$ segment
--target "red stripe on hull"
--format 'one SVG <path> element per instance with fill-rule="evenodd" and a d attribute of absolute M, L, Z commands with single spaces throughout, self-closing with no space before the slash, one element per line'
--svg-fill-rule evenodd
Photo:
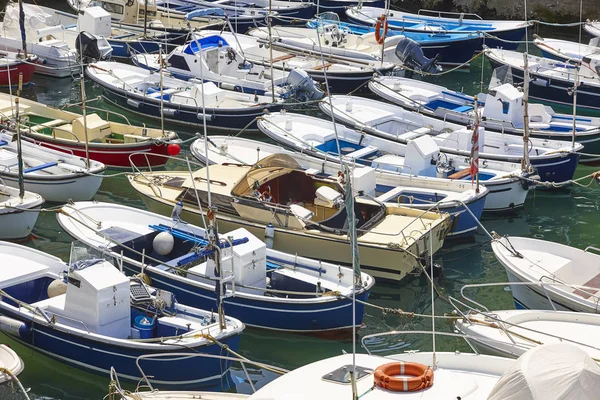
<path fill-rule="evenodd" d="M 10 77 L 10 85 L 17 86 L 19 81 L 19 74 L 22 73 L 23 75 L 23 85 L 30 83 L 36 67 L 34 63 L 30 64 L 24 62 L 18 61 L 14 61 L 7 67 L 6 65 L 0 66 L 0 86 L 9 86 L 9 75 Z M 6 72 L 10 69 L 10 73 Z"/>

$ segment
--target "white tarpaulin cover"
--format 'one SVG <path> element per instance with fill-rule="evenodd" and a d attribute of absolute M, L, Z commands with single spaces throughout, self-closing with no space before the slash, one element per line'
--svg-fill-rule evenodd
<path fill-rule="evenodd" d="M 497 383 L 489 395 L 488 400 L 595 400 L 600 398 L 600 366 L 583 350 L 573 345 L 566 343 L 558 343 L 538 346 L 524 353 L 504 374 Z"/>

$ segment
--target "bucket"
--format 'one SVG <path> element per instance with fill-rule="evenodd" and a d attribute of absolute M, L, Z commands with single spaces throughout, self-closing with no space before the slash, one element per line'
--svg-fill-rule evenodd
<path fill-rule="evenodd" d="M 154 330 L 155 324 L 154 320 L 148 317 L 144 316 L 136 316 L 134 323 L 134 327 L 139 330 L 141 339 L 148 339 L 154 337 Z"/>

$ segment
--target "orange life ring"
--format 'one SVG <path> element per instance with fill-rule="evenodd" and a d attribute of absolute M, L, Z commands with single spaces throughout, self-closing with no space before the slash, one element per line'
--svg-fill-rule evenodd
<path fill-rule="evenodd" d="M 432 368 L 423 364 L 408 362 L 395 362 L 382 365 L 375 370 L 374 379 L 376 385 L 389 390 L 402 392 L 413 391 L 418 391 L 424 389 L 433 385 L 433 380 L 434 374 Z M 395 377 L 395 375 L 409 375 L 413 377 Z"/>
<path fill-rule="evenodd" d="M 389 28 L 387 18 L 385 14 L 382 14 L 379 18 L 378 16 L 377 22 L 375 28 L 375 36 L 376 40 L 379 44 L 383 44 Z M 383 34 L 380 32 L 382 27 L 383 24 Z"/>

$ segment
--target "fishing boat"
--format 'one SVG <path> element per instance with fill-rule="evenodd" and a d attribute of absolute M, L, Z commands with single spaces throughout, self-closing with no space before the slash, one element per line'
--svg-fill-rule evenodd
<path fill-rule="evenodd" d="M 503 357 L 517 358 L 533 347 L 545 344 L 566 342 L 578 347 L 589 354 L 592 359 L 600 360 L 600 350 L 597 340 L 600 330 L 600 315 L 596 314 L 549 310 L 495 310 L 488 312 L 479 312 L 473 311 L 462 315 L 462 318 L 455 321 L 455 328 L 465 335 L 466 339 L 478 352 Z"/>
<path fill-rule="evenodd" d="M 196 126 L 206 123 L 206 126 L 213 130 L 238 132 L 244 128 L 257 131 L 256 118 L 268 111 L 278 111 L 283 105 L 283 99 L 277 98 L 273 103 L 271 97 L 220 89 L 214 83 L 195 80 L 185 81 L 175 78 L 168 72 L 157 73 L 135 66 L 112 62 L 100 62 L 91 64 L 87 68 L 87 75 L 95 82 L 103 87 L 105 99 L 109 102 L 146 117 L 161 118 L 174 123 Z"/>
<path fill-rule="evenodd" d="M 477 230 L 479 218 L 486 202 L 489 191 L 482 185 L 477 189 L 463 183 L 391 172 L 379 168 L 376 172 L 376 184 L 374 192 L 368 193 L 384 203 L 394 205 L 403 205 L 422 210 L 433 209 L 449 213 L 453 221 L 451 230 L 447 235 L 447 239 L 469 236 Z M 190 145 L 190 151 L 201 163 L 251 165 L 272 154 L 284 153 L 294 158 L 304 169 L 315 169 L 330 175 L 336 175 L 340 169 L 339 158 L 328 161 L 329 157 L 322 153 L 313 154 L 309 151 L 296 152 L 288 150 L 276 145 L 266 144 L 250 139 L 220 136 L 211 136 L 205 150 L 203 139 L 198 139 Z M 345 162 L 355 169 L 355 175 L 367 173 L 373 168 L 369 166 L 362 166 L 360 162 L 355 163 L 349 158 Z M 257 149 L 255 153 L 247 149 Z"/>
<path fill-rule="evenodd" d="M 352 7 L 361 4 L 365 6 L 378 7 L 384 7 L 386 3 L 385 0 L 360 0 L 362 1 L 354 0 L 320 0 L 315 2 L 316 14 L 319 14 L 325 12 L 332 12 L 336 13 L 340 16 L 343 16 L 345 12 L 348 7 Z"/>
<path fill-rule="evenodd" d="M 497 259 L 506 270 L 510 282 L 514 283 L 511 287 L 512 294 L 517 308 L 526 309 L 553 309 L 594 313 L 600 313 L 600 256 L 591 251 L 599 250 L 591 246 L 583 250 L 553 242 L 530 238 L 505 236 L 492 241 L 492 248 Z"/>
<path fill-rule="evenodd" d="M 346 15 L 349 21 L 353 23 L 370 26 L 377 26 L 379 31 L 385 25 L 394 30 L 428 33 L 477 34 L 484 33 L 484 44 L 490 48 L 500 47 L 506 49 L 515 50 L 525 34 L 526 30 L 533 23 L 526 21 L 494 20 L 483 20 L 479 15 L 470 13 L 457 13 L 427 10 L 419 10 L 418 15 L 407 12 L 374 7 L 361 7 L 357 6 L 346 9 Z"/>
<path fill-rule="evenodd" d="M 463 125 L 473 125 L 475 121 L 475 100 L 473 96 L 441 86 L 421 81 L 399 77 L 376 77 L 369 84 L 369 88 L 377 95 L 408 110 L 416 111 L 424 115 Z M 523 92 L 509 83 L 491 86 L 488 92 L 477 94 L 479 125 L 489 130 L 522 136 L 524 132 L 523 125 Z M 573 141 L 573 115 L 557 113 L 552 107 L 539 104 L 528 104 L 529 136 L 540 139 L 568 141 Z M 600 117 L 575 116 L 575 141 L 583 145 L 586 153 L 580 157 L 580 163 L 591 164 L 600 162 Z"/>
<path fill-rule="evenodd" d="M 253 166 L 217 165 L 197 170 L 190 176 L 189 171 L 176 171 L 135 174 L 129 175 L 129 181 L 151 211 L 168 215 L 178 202 L 183 202 L 183 217 L 192 223 L 202 224 L 207 202 L 208 184 L 215 199 L 212 204 L 219 207 L 218 223 L 224 231 L 242 227 L 257 236 L 264 235 L 267 225 L 273 233 L 273 249 L 334 263 L 350 264 L 351 258 L 347 233 L 345 199 L 339 177 L 322 175 L 317 171 L 304 171 L 293 158 L 283 154 L 277 154 L 261 160 Z M 449 214 L 417 210 L 400 206 L 387 206 L 369 196 L 359 197 L 355 201 L 357 220 L 358 246 L 361 251 L 361 267 L 378 277 L 397 281 L 419 266 L 418 255 L 437 251 L 442 245 L 449 228 Z M 372 172 L 361 177 L 354 175 L 355 190 L 372 191 L 375 180 Z"/>
<path fill-rule="evenodd" d="M 547 101 L 568 106 L 574 106 L 573 88 L 577 80 L 576 88 L 577 96 L 576 106 L 579 111 L 584 110 L 588 112 L 600 110 L 600 78 L 597 71 L 600 66 L 595 60 L 585 61 L 581 63 L 572 63 L 554 60 L 538 56 L 528 55 L 528 71 L 530 78 L 529 97 L 541 101 Z M 506 66 L 510 67 L 510 74 L 514 83 L 522 83 L 524 78 L 523 62 L 523 53 L 498 49 L 487 49 L 486 54 L 493 68 Z M 576 64 L 580 64 L 577 68 Z"/>
<path fill-rule="evenodd" d="M 271 36 L 273 40 L 284 45 L 292 46 L 326 54 L 335 55 L 357 59 L 381 60 L 398 64 L 408 61 L 407 57 L 399 57 L 398 54 L 402 55 L 407 43 L 413 41 L 417 43 L 423 52 L 424 57 L 429 60 L 435 59 L 437 64 L 444 65 L 461 65 L 468 66 L 475 50 L 480 47 L 481 38 L 478 34 L 467 35 L 445 34 L 441 33 L 433 34 L 388 30 L 386 36 L 378 40 L 375 33 L 375 28 L 341 22 L 337 16 L 327 12 L 308 22 L 305 27 L 285 26 L 276 26 L 271 28 Z M 264 27 L 252 28 L 247 34 L 267 40 L 269 36 L 268 29 Z M 407 55 L 413 56 L 408 51 Z"/>
<path fill-rule="evenodd" d="M 118 400 L 162 400 L 175 399 L 188 400 L 200 398 L 211 400 L 255 400 L 264 399 L 283 400 L 293 396 L 301 398 L 319 398 L 323 397 L 339 399 L 355 398 L 366 392 L 371 400 L 393 399 L 428 400 L 447 398 L 466 400 L 503 400 L 507 399 L 526 400 L 541 398 L 548 400 L 559 400 L 566 398 L 594 399 L 596 394 L 597 381 L 600 377 L 600 367 L 586 352 L 570 344 L 558 343 L 539 346 L 527 352 L 517 360 L 502 357 L 456 352 L 409 352 L 387 356 L 367 354 L 345 354 L 319 360 L 286 373 L 257 389 L 251 384 L 253 393 L 249 395 L 194 391 L 183 391 L 173 392 L 140 388 L 133 393 L 125 391 L 117 383 L 113 396 Z"/>
<path fill-rule="evenodd" d="M 271 72 L 271 67 L 256 64 L 249 61 L 220 35 L 211 35 L 202 37 L 197 36 L 190 42 L 183 46 L 179 46 L 168 55 L 164 57 L 156 54 L 140 54 L 132 57 L 132 61 L 137 65 L 155 72 L 164 67 L 175 77 L 186 80 L 194 78 L 212 82 L 224 89 L 253 94 L 287 98 L 293 94 L 299 99 L 308 100 L 313 100 L 322 98 L 324 94 L 305 71 L 295 69 L 289 72 L 276 69 Z"/>
<path fill-rule="evenodd" d="M 20 52 L 13 52 L 0 49 L 0 86 L 10 86 L 14 87 L 18 86 L 20 77 L 24 86 L 28 85 L 32 82 L 32 78 L 36 68 L 36 64 L 38 61 L 38 57 L 34 55 L 27 55 L 27 56 Z"/>
<path fill-rule="evenodd" d="M 69 265 L 56 257 L 32 248 L 1 242 L 0 257 L 4 266 L 0 275 L 0 290 L 2 297 L 0 304 L 0 330 L 30 348 L 75 367 L 108 376 L 112 365 L 119 365 L 121 378 L 137 382 L 141 377 L 135 361 L 142 354 L 196 353 L 221 354 L 226 346 L 236 352 L 244 325 L 239 320 L 229 317 L 222 319 L 215 313 L 198 309 L 177 302 L 171 292 L 150 288 L 139 279 L 129 279 L 113 265 L 96 254 L 88 255 L 85 247 L 74 244 Z M 146 370 L 155 384 L 180 388 L 218 385 L 227 372 L 230 363 L 207 359 L 200 366 L 186 356 L 144 363 Z M 19 264 L 18 270 L 10 267 Z"/>
<path fill-rule="evenodd" d="M 586 31 L 591 35 L 595 37 L 600 37 L 600 22 L 596 20 L 592 21 L 589 21 L 589 20 L 585 22 L 583 26 Z"/>
<path fill-rule="evenodd" d="M 538 47 L 545 58 L 564 61 L 580 61 L 586 58 L 591 59 L 600 58 L 600 47 L 598 47 L 599 38 L 594 38 L 587 44 L 558 39 L 544 38 L 537 36 L 534 40 L 534 44 Z"/>
<path fill-rule="evenodd" d="M 240 54 L 244 56 L 244 61 L 266 68 L 272 68 L 280 73 L 289 73 L 295 69 L 303 70 L 316 82 L 325 85 L 325 77 L 326 75 L 330 93 L 349 93 L 361 88 L 375 75 L 382 74 L 386 75 L 397 72 L 394 64 L 387 62 L 382 63 L 375 60 L 361 60 L 356 58 L 325 54 L 317 51 L 288 46 L 277 42 L 272 44 L 272 49 L 268 46 L 268 42 L 253 36 L 226 32 L 204 31 L 196 34 L 204 36 L 219 35 Z"/>
<path fill-rule="evenodd" d="M 29 236 L 37 220 L 39 213 L 33 209 L 40 206 L 44 203 L 44 199 L 40 195 L 30 192 L 25 192 L 20 196 L 19 190 L 8 186 L 0 178 L 0 240 L 15 239 L 22 239 Z"/>
<path fill-rule="evenodd" d="M 21 3 L 24 14 L 24 29 L 26 36 L 26 48 L 28 53 L 39 56 L 35 70 L 36 73 L 60 78 L 78 75 L 81 71 L 78 39 L 84 25 L 86 27 L 82 39 L 86 49 L 84 56 L 88 56 L 95 51 L 98 58 L 110 58 L 112 49 L 104 37 L 94 34 L 94 32 L 101 32 L 99 24 L 90 23 L 92 18 L 101 19 L 100 15 L 91 14 L 94 10 L 86 10 L 85 16 L 80 17 L 88 23 L 68 28 L 62 26 L 56 30 L 53 26 L 53 16 L 42 8 L 34 5 Z M 19 15 L 19 4 L 9 2 L 6 7 L 3 21 L 0 25 L 0 50 L 17 51 L 23 48 Z"/>
<path fill-rule="evenodd" d="M 86 158 L 86 147 L 90 158 L 111 167 L 121 168 L 130 166 L 132 162 L 138 164 L 147 163 L 152 167 L 164 166 L 168 160 L 165 155 L 178 153 L 179 141 L 176 132 L 131 125 L 126 117 L 118 114 L 126 123 L 111 122 L 108 118 L 112 112 L 106 111 L 106 119 L 101 118 L 97 113 L 87 114 L 85 117 L 77 113 L 63 110 L 22 98 L 20 102 L 21 130 L 24 139 L 39 145 L 68 152 L 78 157 Z M 0 124 L 7 126 L 14 117 L 14 109 L 10 107 L 10 95 L 0 93 L 0 107 L 3 111 L 0 118 Z M 91 110 L 100 111 L 93 106 Z"/>
<path fill-rule="evenodd" d="M 364 309 L 362 304 L 356 307 L 356 326 L 352 322 L 352 291 L 356 284 L 356 297 L 366 302 L 374 282 L 372 277 L 364 273 L 355 278 L 351 269 L 339 265 L 273 250 L 244 228 L 220 234 L 222 241 L 233 245 L 221 251 L 222 261 L 221 275 L 226 289 L 223 304 L 228 315 L 241 319 L 246 325 L 264 329 L 327 336 L 345 335 L 349 331 L 361 327 Z M 150 212 L 114 204 L 81 202 L 63 207 L 63 214 L 57 217 L 60 225 L 72 236 L 121 260 L 126 270 L 132 273 L 142 272 L 148 276 L 154 286 L 174 292 L 179 300 L 198 308 L 213 309 L 216 300 L 214 262 L 195 250 L 207 241 L 207 232 L 202 228 Z M 170 252 L 160 252 L 160 242 L 170 237 L 173 244 Z M 101 228 L 86 222 L 88 217 L 100 222 Z M 229 226 L 219 221 L 219 226 Z M 265 235 L 264 226 L 260 238 Z"/>
<path fill-rule="evenodd" d="M 429 117 L 419 113 L 405 110 L 399 106 L 367 98 L 335 95 L 331 97 L 332 107 L 327 98 L 319 104 L 322 111 L 356 130 L 404 144 L 421 136 L 430 135 L 443 153 L 470 158 L 471 152 L 472 129 L 466 129 L 464 125 L 459 125 Z M 530 138 L 531 143 L 528 149 L 528 158 L 543 182 L 564 182 L 572 179 L 579 160 L 579 153 L 584 147 L 577 142 L 572 148 L 571 142 Z M 514 163 L 517 169 L 523 158 L 523 141 L 518 136 L 486 131 L 478 134 L 478 155 L 481 160 L 490 160 Z"/>
<path fill-rule="evenodd" d="M 96 161 L 90 160 L 89 165 L 85 159 L 53 149 L 41 147 L 23 140 L 22 144 L 24 185 L 26 190 L 37 193 L 42 196 L 45 200 L 55 202 L 66 202 L 70 200 L 90 200 L 96 193 L 102 182 L 102 175 L 107 166 Z M 13 141 L 14 132 L 3 129 L 0 133 L 0 178 L 9 186 L 18 188 L 19 176 L 19 167 L 17 142 Z M 0 110 L 0 114 L 5 115 L 10 110 Z"/>

